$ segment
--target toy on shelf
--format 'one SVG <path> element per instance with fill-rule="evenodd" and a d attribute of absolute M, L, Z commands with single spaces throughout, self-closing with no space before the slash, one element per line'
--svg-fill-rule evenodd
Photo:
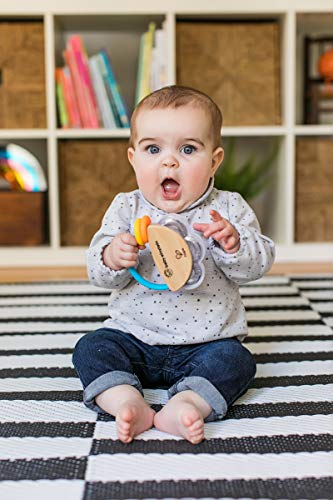
<path fill-rule="evenodd" d="M 161 284 L 151 282 L 142 277 L 136 269 L 132 267 L 129 270 L 133 277 L 141 284 L 153 290 L 166 290 L 177 291 L 182 288 L 189 289 L 193 289 L 197 287 L 202 283 L 205 273 L 205 269 L 202 262 L 205 255 L 205 246 L 200 237 L 191 231 L 190 227 L 178 218 L 174 216 L 166 216 L 161 219 L 158 224 L 152 224 L 150 219 L 147 215 L 136 220 L 134 226 L 134 235 L 137 242 L 140 246 L 144 246 L 148 242 L 149 244 L 153 259 L 159 271 L 165 282 Z"/>
<path fill-rule="evenodd" d="M 320 57 L 318 61 L 318 70 L 319 74 L 323 77 L 325 81 L 326 91 L 330 93 L 333 93 L 333 89 L 331 85 L 333 82 L 333 49 L 330 49 L 323 53 Z"/>
<path fill-rule="evenodd" d="M 46 180 L 42 167 L 36 157 L 26 149 L 16 144 L 9 144 L 6 146 L 0 146 L 0 178 L 3 177 L 8 183 L 12 190 L 25 191 L 46 191 L 47 187 Z"/>

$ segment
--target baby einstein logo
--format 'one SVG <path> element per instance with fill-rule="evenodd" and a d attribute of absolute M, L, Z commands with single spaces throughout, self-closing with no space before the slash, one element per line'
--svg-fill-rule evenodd
<path fill-rule="evenodd" d="M 173 275 L 173 271 L 169 266 L 165 256 L 159 243 L 157 240 L 155 240 L 155 244 L 158 250 L 160 256 L 162 260 L 164 267 L 164 275 L 169 278 L 170 277 Z"/>

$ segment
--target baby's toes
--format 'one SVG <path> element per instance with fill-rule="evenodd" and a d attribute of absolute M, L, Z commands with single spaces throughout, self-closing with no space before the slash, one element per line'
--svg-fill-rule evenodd
<path fill-rule="evenodd" d="M 195 410 L 183 415 L 182 421 L 185 428 L 185 436 L 192 444 L 196 444 L 204 439 L 204 424 L 202 419 Z"/>
<path fill-rule="evenodd" d="M 199 423 L 199 427 L 197 424 L 197 421 L 195 424 L 195 428 L 193 429 L 192 427 L 188 432 L 188 438 L 191 443 L 196 444 L 200 442 L 204 439 L 204 426 L 202 422 Z"/>
<path fill-rule="evenodd" d="M 116 425 L 118 437 L 122 442 L 127 443 L 131 441 L 132 440 L 131 433 L 131 422 L 127 420 L 124 420 L 123 415 L 121 414 L 116 416 Z"/>
<path fill-rule="evenodd" d="M 188 428 L 190 432 L 195 434 L 197 432 L 202 432 L 203 430 L 203 422 L 201 418 L 200 418 L 196 420 L 195 420 Z"/>
<path fill-rule="evenodd" d="M 128 433 L 130 429 L 131 425 L 130 423 L 122 420 L 118 420 L 117 425 L 118 429 L 122 431 L 122 432 L 126 432 Z"/>
<path fill-rule="evenodd" d="M 118 436 L 120 441 L 121 441 L 126 444 L 131 442 L 134 439 L 129 435 L 123 435 L 119 433 Z"/>
<path fill-rule="evenodd" d="M 128 426 L 118 425 L 117 427 L 117 431 L 118 437 L 122 442 L 127 443 L 131 441 L 132 439 L 130 432 L 130 430 Z"/>
<path fill-rule="evenodd" d="M 202 434 L 195 436 L 191 436 L 187 439 L 193 444 L 197 444 L 204 440 L 204 435 L 202 432 Z"/>

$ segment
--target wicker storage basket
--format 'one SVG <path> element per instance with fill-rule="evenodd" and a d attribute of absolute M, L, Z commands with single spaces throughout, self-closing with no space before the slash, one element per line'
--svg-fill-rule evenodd
<path fill-rule="evenodd" d="M 280 85 L 280 28 L 278 22 L 185 22 L 179 21 L 176 28 L 177 83 L 199 89 L 212 97 L 219 106 L 223 114 L 224 124 L 228 126 L 275 125 L 281 124 Z"/>
<path fill-rule="evenodd" d="M 44 26 L 42 21 L 0 21 L 0 70 L 1 74 L 0 97 L 0 128 L 46 128 L 45 66 L 44 61 Z"/>
<path fill-rule="evenodd" d="M 84 246 L 89 244 L 93 235 L 100 226 L 103 215 L 114 197 L 120 192 L 134 190 L 137 186 L 133 170 L 127 159 L 127 152 L 128 142 L 124 140 L 62 140 L 59 145 L 60 191 L 61 221 L 61 245 Z"/>
<path fill-rule="evenodd" d="M 40 245 L 46 242 L 46 192 L 40 192 L 0 191 L 0 245 L 8 245 L 29 246 Z"/>
<path fill-rule="evenodd" d="M 333 138 L 298 138 L 296 144 L 296 242 L 322 242 L 333 241 Z"/>

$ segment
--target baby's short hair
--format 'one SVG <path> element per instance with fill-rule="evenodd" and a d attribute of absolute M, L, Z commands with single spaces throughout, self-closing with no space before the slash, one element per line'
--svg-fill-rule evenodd
<path fill-rule="evenodd" d="M 133 146 L 133 140 L 136 134 L 136 129 L 135 127 L 136 119 L 141 110 L 146 109 L 169 108 L 167 107 L 176 108 L 190 104 L 191 104 L 204 110 L 211 118 L 211 125 L 214 147 L 217 147 L 221 145 L 222 113 L 214 101 L 206 94 L 190 87 L 175 85 L 170 85 L 157 90 L 143 98 L 135 108 L 131 118 L 131 130 L 130 145 Z"/>

